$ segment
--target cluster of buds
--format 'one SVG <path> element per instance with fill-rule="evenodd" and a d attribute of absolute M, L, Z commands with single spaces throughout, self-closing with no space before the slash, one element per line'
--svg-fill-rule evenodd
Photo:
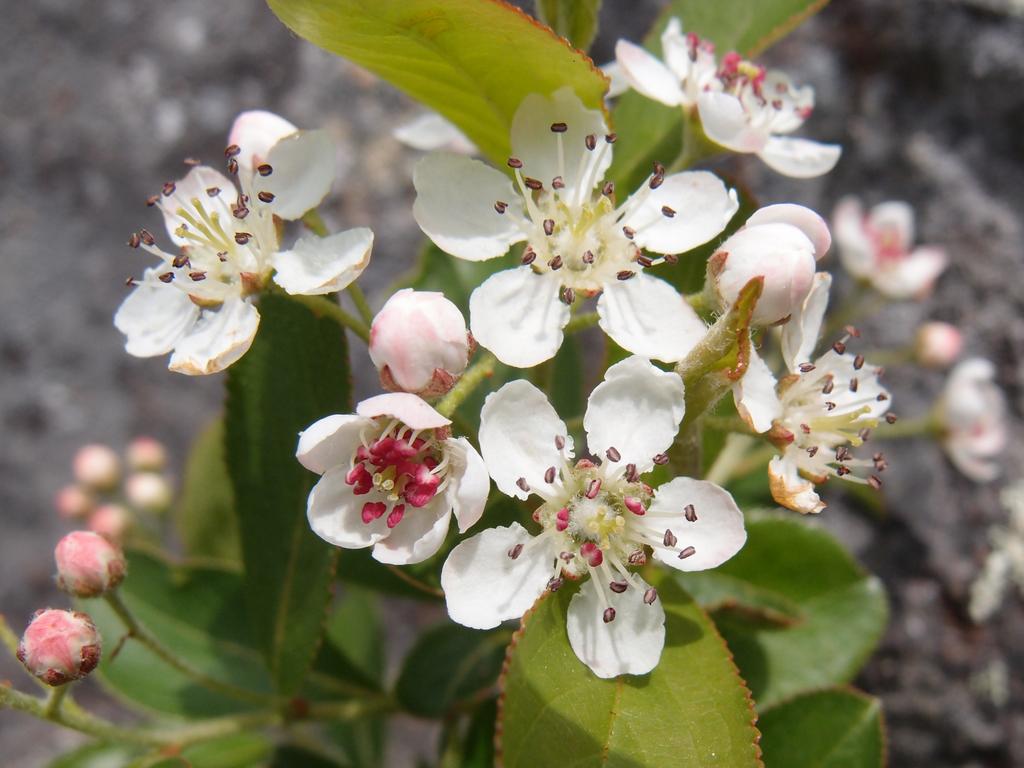
<path fill-rule="evenodd" d="M 165 447 L 153 438 L 143 436 L 131 441 L 122 459 L 109 445 L 89 444 L 79 449 L 73 460 L 73 475 L 75 482 L 59 491 L 56 498 L 56 507 L 59 514 L 68 520 L 84 520 L 89 529 L 116 542 L 123 538 L 138 513 L 160 514 L 169 507 L 173 499 L 173 488 L 166 475 L 167 455 Z"/>

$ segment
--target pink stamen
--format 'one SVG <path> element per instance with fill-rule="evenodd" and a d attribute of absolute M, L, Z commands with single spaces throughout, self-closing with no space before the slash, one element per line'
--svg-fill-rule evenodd
<path fill-rule="evenodd" d="M 364 524 L 369 524 L 383 515 L 387 508 L 385 503 L 381 502 L 366 502 L 363 506 L 361 515 Z"/>
<path fill-rule="evenodd" d="M 596 543 L 588 541 L 581 545 L 579 550 L 580 556 L 584 558 L 591 567 L 599 567 L 603 562 L 603 553 Z"/>
<path fill-rule="evenodd" d="M 392 529 L 397 526 L 404 516 L 405 510 L 405 505 L 396 505 L 388 515 L 386 520 L 386 524 L 389 529 Z"/>

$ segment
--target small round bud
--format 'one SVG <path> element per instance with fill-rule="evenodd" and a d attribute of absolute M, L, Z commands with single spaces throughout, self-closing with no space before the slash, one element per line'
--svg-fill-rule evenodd
<path fill-rule="evenodd" d="M 170 484 L 165 477 L 154 472 L 140 472 L 130 475 L 127 479 L 125 485 L 125 496 L 130 505 L 137 509 L 152 512 L 159 512 L 165 510 L 170 506 L 173 496 Z"/>
<path fill-rule="evenodd" d="M 88 520 L 88 528 L 114 543 L 120 543 L 131 523 L 131 516 L 128 510 L 120 504 L 104 504 L 97 508 L 90 516 Z"/>
<path fill-rule="evenodd" d="M 917 334 L 915 349 L 917 360 L 926 367 L 941 369 L 949 367 L 959 358 L 963 347 L 963 338 L 961 332 L 955 327 L 945 322 L 927 322 L 920 327 Z"/>
<path fill-rule="evenodd" d="M 163 444 L 150 437 L 142 436 L 134 439 L 128 446 L 126 455 L 129 468 L 136 471 L 162 471 L 167 465 L 167 453 Z"/>
<path fill-rule="evenodd" d="M 59 686 L 86 676 L 96 667 L 100 660 L 101 638 L 90 617 L 85 613 L 54 609 L 37 611 L 23 635 L 16 656 L 32 674 L 51 686 Z"/>
<path fill-rule="evenodd" d="M 77 481 L 86 487 L 97 490 L 111 490 L 116 486 L 120 478 L 120 461 L 116 453 L 107 446 L 99 444 L 88 444 L 79 449 L 73 460 L 73 473 Z"/>
<path fill-rule="evenodd" d="M 86 517 L 92 510 L 94 506 L 94 500 L 87 490 L 77 485 L 69 485 L 59 491 L 55 499 L 55 506 L 60 516 L 67 519 L 77 519 Z"/>
<path fill-rule="evenodd" d="M 54 553 L 57 569 L 57 583 L 59 588 L 72 595 L 83 598 L 96 597 L 117 586 L 123 579 L 126 567 L 125 558 L 120 549 L 98 533 L 85 531 L 76 531 L 67 535 L 58 542 Z"/>
<path fill-rule="evenodd" d="M 458 308 L 441 293 L 404 289 L 394 294 L 374 319 L 371 328 L 369 350 L 371 358 L 380 372 L 382 384 L 389 390 L 410 392 L 425 397 L 438 397 L 450 389 L 467 366 L 472 344 L 464 319 Z"/>

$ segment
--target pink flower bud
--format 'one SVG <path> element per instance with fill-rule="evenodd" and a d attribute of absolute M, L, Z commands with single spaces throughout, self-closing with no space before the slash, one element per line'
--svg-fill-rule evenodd
<path fill-rule="evenodd" d="M 88 519 L 88 528 L 115 543 L 120 543 L 131 523 L 131 516 L 128 510 L 118 504 L 105 504 L 97 508 Z"/>
<path fill-rule="evenodd" d="M 169 482 L 162 475 L 152 472 L 140 472 L 130 475 L 127 479 L 125 485 L 125 496 L 132 507 L 146 511 L 157 512 L 165 510 L 170 506 L 173 495 Z"/>
<path fill-rule="evenodd" d="M 88 444 L 79 449 L 73 460 L 73 473 L 77 481 L 88 488 L 99 490 L 110 490 L 115 487 L 120 478 L 120 461 L 116 453 L 107 446 L 99 444 Z"/>
<path fill-rule="evenodd" d="M 54 552 L 57 569 L 57 582 L 60 589 L 74 596 L 85 598 L 98 596 L 115 587 L 122 581 L 126 567 L 124 556 L 120 549 L 96 532 L 76 531 L 67 535 L 58 542 Z"/>
<path fill-rule="evenodd" d="M 61 517 L 68 519 L 84 518 L 93 510 L 94 500 L 87 490 L 77 485 L 69 485 L 59 491 L 55 500 L 55 506 Z"/>
<path fill-rule="evenodd" d="M 756 277 L 764 277 L 764 288 L 753 313 L 752 324 L 762 326 L 782 322 L 800 310 L 812 286 L 818 252 L 828 248 L 829 240 L 827 226 L 814 212 L 799 205 L 768 206 L 755 213 L 743 227 L 722 244 L 709 263 L 709 273 L 720 303 L 727 307 L 735 301 L 743 287 Z"/>
<path fill-rule="evenodd" d="M 51 686 L 59 686 L 86 676 L 96 667 L 100 660 L 101 640 L 98 631 L 89 616 L 85 613 L 54 609 L 37 611 L 23 635 L 16 656 L 31 673 Z"/>
<path fill-rule="evenodd" d="M 127 462 L 131 470 L 142 471 L 161 471 L 166 467 L 167 459 L 166 450 L 162 443 L 150 437 L 142 436 L 134 439 L 127 448 Z"/>
<path fill-rule="evenodd" d="M 374 319 L 371 328 L 369 354 L 380 372 L 382 385 L 389 390 L 410 392 L 425 397 L 438 397 L 450 389 L 467 366 L 472 344 L 464 319 L 458 308 L 441 293 L 404 289 L 394 294 Z"/>
<path fill-rule="evenodd" d="M 926 367 L 943 369 L 951 366 L 959 357 L 963 347 L 963 340 L 961 332 L 955 327 L 947 323 L 941 322 L 929 322 L 922 325 L 918 331 L 916 341 L 916 355 L 919 362 Z"/>

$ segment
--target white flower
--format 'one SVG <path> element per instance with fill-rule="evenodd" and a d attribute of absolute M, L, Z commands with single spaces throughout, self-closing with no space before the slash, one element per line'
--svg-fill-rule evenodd
<path fill-rule="evenodd" d="M 779 504 L 802 513 L 818 513 L 826 506 L 814 489 L 831 475 L 878 488 L 881 482 L 871 471 L 884 471 L 886 459 L 878 452 L 870 460 L 854 457 L 849 449 L 861 446 L 890 406 L 889 394 L 878 380 L 881 369 L 866 364 L 863 356 L 846 353 L 847 336 L 836 342 L 830 350 L 810 362 L 819 335 L 831 281 L 829 273 L 818 273 L 801 313 L 788 335 L 783 335 L 783 356 L 790 374 L 777 383 L 770 369 L 752 348 L 748 370 L 734 392 L 738 412 L 757 433 L 771 430 L 771 438 L 783 451 L 771 460 L 768 468 L 771 493 Z M 864 470 L 865 478 L 854 472 Z"/>
<path fill-rule="evenodd" d="M 329 190 L 334 173 L 334 147 L 324 131 L 300 131 L 278 116 L 264 112 L 245 112 L 235 122 L 227 149 L 228 167 L 239 186 L 212 167 L 194 166 L 182 180 L 165 184 L 162 193 L 149 200 L 163 212 L 166 229 L 178 252 L 172 253 L 157 246 L 155 237 L 144 229 L 128 242 L 159 258 L 162 264 L 147 270 L 115 315 L 115 326 L 127 337 L 126 350 L 134 356 L 147 357 L 172 352 L 169 369 L 196 376 L 221 371 L 247 352 L 259 325 L 259 314 L 251 299 L 270 277 L 289 294 L 320 294 L 338 291 L 352 282 L 367 265 L 374 234 L 363 227 L 324 237 L 302 236 L 290 250 L 280 250 L 279 219 L 294 220 L 319 204 Z"/>
<path fill-rule="evenodd" d="M 565 579 L 587 579 L 570 603 L 567 620 L 568 637 L 576 655 L 600 677 L 647 673 L 657 665 L 663 647 L 665 614 L 655 591 L 635 570 L 650 556 L 683 572 L 713 568 L 733 556 L 746 541 L 743 516 L 730 495 L 714 484 L 680 476 L 653 491 L 640 477 L 660 462 L 672 442 L 684 413 L 683 385 L 678 376 L 658 370 L 645 359 L 633 356 L 609 368 L 602 383 L 591 393 L 584 421 L 589 450 L 602 461 L 573 460 L 573 445 L 566 428 L 542 392 L 525 380 L 512 381 L 488 397 L 481 414 L 480 445 L 487 468 L 501 492 L 524 500 L 534 493 L 542 502 L 532 517 L 543 529 L 534 537 L 519 525 L 489 529 L 457 545 L 442 568 L 442 584 L 452 620 L 481 630 L 521 616 L 546 589 L 558 589 Z"/>
<path fill-rule="evenodd" d="M 379 371 L 384 388 L 394 391 L 408 391 L 424 397 L 436 397 L 445 393 L 452 387 L 466 367 L 471 351 L 471 338 L 460 310 L 441 293 L 403 289 L 392 296 L 373 320 L 370 331 L 369 354 Z"/>
<path fill-rule="evenodd" d="M 915 340 L 915 358 L 921 365 L 932 368 L 943 369 L 952 365 L 959 357 L 963 348 L 963 336 L 959 329 L 948 323 L 932 321 L 923 324 L 918 330 Z"/>
<path fill-rule="evenodd" d="M 475 339 L 508 365 L 527 368 L 552 357 L 558 351 L 574 299 L 602 294 L 597 306 L 601 327 L 620 345 L 635 353 L 667 361 L 679 360 L 703 337 L 706 327 L 670 284 L 647 275 L 642 269 L 700 245 L 720 233 L 739 206 L 734 195 L 712 173 L 692 172 L 665 176 L 659 167 L 641 188 L 618 207 L 613 201 L 614 189 L 602 181 L 611 160 L 613 135 L 607 135 L 602 113 L 586 109 L 571 90 L 565 87 L 550 97 L 528 95 L 515 114 L 510 135 L 514 157 L 509 159 L 516 186 L 504 174 L 476 160 L 450 154 L 432 154 L 421 160 L 413 174 L 417 195 L 413 213 L 422 230 L 441 248 L 455 257 L 477 261 L 503 256 L 512 244 L 527 240 L 522 266 L 493 275 L 473 292 L 470 303 L 470 326 Z M 644 255 L 642 249 L 665 256 L 659 259 Z"/>
<path fill-rule="evenodd" d="M 616 44 L 616 58 L 631 85 L 643 95 L 669 106 L 680 106 L 689 113 L 696 107 L 706 137 L 735 152 L 756 154 L 774 170 L 791 177 L 806 178 L 822 175 L 834 167 L 841 153 L 839 146 L 784 136 L 798 129 L 813 111 L 814 97 L 811 87 L 796 88 L 785 74 L 771 71 L 745 60 L 735 52 L 727 53 L 717 65 L 713 46 L 692 33 L 684 36 L 678 19 L 672 18 L 662 36 L 664 63 L 640 47 L 623 40 Z"/>
<path fill-rule="evenodd" d="M 709 265 L 712 286 L 720 303 L 727 307 L 732 305 L 749 281 L 759 276 L 764 278 L 762 293 L 756 304 L 751 320 L 758 327 L 792 320 L 796 323 L 813 282 L 817 261 L 828 251 L 831 240 L 827 225 L 822 218 L 809 209 L 799 205 L 781 204 L 762 208 L 751 215 L 743 227 L 726 240 L 711 258 Z"/>
<path fill-rule="evenodd" d="M 995 382 L 995 368 L 989 360 L 973 358 L 961 362 L 951 371 L 938 407 L 938 417 L 942 430 L 942 445 L 953 464 L 965 475 L 976 482 L 989 482 L 1000 474 L 999 460 L 1007 441 L 1005 397 Z"/>
<path fill-rule="evenodd" d="M 914 247 L 914 213 L 912 208 L 904 202 L 885 202 L 875 206 L 865 215 L 859 200 L 853 197 L 845 197 L 839 202 L 833 215 L 833 227 L 842 265 L 853 276 L 868 282 L 883 295 L 896 299 L 918 298 L 930 294 L 935 281 L 947 266 L 948 261 L 943 249 L 933 246 Z"/>
<path fill-rule="evenodd" d="M 477 451 L 463 438 L 450 437 L 449 421 L 413 393 L 388 393 L 359 402 L 355 414 L 327 416 L 301 432 L 296 457 L 306 467 L 322 476 L 310 493 L 307 510 L 310 526 L 317 535 L 336 546 L 353 549 L 373 546 L 373 557 L 384 564 L 408 564 L 420 562 L 435 554 L 445 539 L 453 512 L 462 533 L 475 523 L 484 511 L 489 485 L 486 469 Z"/>
<path fill-rule="evenodd" d="M 466 155 L 477 155 L 479 150 L 476 145 L 454 124 L 438 113 L 427 111 L 393 129 L 392 134 L 399 142 L 414 149 L 425 151 L 444 150 L 454 153 Z"/>

